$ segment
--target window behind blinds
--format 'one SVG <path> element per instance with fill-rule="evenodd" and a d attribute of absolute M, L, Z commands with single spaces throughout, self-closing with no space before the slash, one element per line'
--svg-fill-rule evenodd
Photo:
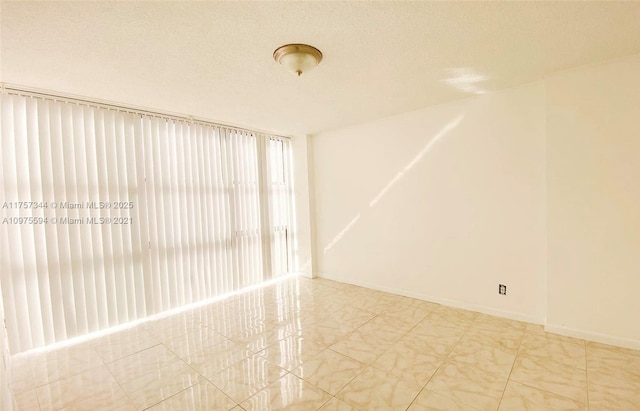
<path fill-rule="evenodd" d="M 239 289 L 290 271 L 293 221 L 290 140 L 244 130 L 66 100 L 4 92 L 1 96 L 0 193 L 1 278 L 10 347 L 13 354 L 137 319 Z"/>

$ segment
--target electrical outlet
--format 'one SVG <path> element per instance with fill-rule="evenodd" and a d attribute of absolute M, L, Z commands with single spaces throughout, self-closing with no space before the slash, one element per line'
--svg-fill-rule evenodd
<path fill-rule="evenodd" d="M 499 285 L 499 294 L 504 295 L 506 295 L 506 285 L 500 284 Z"/>

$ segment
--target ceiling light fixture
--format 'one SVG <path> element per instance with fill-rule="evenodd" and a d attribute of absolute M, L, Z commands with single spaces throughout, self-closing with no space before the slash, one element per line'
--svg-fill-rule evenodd
<path fill-rule="evenodd" d="M 303 72 L 307 72 L 315 67 L 321 62 L 323 56 L 319 49 L 312 46 L 304 44 L 287 44 L 276 49 L 273 54 L 274 59 L 288 70 L 300 76 Z"/>

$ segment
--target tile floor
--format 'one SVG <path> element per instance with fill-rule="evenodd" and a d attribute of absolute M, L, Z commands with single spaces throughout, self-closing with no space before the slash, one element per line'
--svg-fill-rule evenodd
<path fill-rule="evenodd" d="M 294 278 L 212 304 L 77 345 L 15 360 L 12 385 L 18 410 L 267 410 L 271 409 L 332 410 L 640 410 L 640 351 L 628 350 L 545 333 L 541 326 L 503 319 L 331 281 Z"/>

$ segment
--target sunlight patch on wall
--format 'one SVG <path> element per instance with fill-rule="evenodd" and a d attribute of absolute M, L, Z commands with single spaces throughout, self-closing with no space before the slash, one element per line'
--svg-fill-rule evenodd
<path fill-rule="evenodd" d="M 374 207 L 387 192 L 413 167 L 422 159 L 437 142 L 452 130 L 457 127 L 464 117 L 463 113 L 442 128 L 424 147 L 403 169 L 399 171 L 396 175 L 374 198 L 369 204 L 370 207 Z"/>
<path fill-rule="evenodd" d="M 463 92 L 473 94 L 483 94 L 487 91 L 479 85 L 488 79 L 488 77 L 478 73 L 474 70 L 470 68 L 454 68 L 446 70 L 448 77 L 442 80 L 447 84 Z"/>
<path fill-rule="evenodd" d="M 464 117 L 464 113 L 460 115 L 442 127 L 420 151 L 417 155 L 406 164 L 394 177 L 373 199 L 369 204 L 370 208 L 375 206 L 389 190 L 413 168 L 416 164 L 422 160 L 425 155 L 429 152 L 431 148 L 447 134 L 458 126 Z M 361 217 L 360 212 L 324 247 L 324 255 L 335 246 L 344 236 L 358 221 Z"/>
<path fill-rule="evenodd" d="M 362 214 L 357 214 L 338 234 L 334 237 L 324 249 L 324 254 L 325 254 L 342 239 L 342 238 L 353 226 L 360 219 L 361 215 Z"/>

